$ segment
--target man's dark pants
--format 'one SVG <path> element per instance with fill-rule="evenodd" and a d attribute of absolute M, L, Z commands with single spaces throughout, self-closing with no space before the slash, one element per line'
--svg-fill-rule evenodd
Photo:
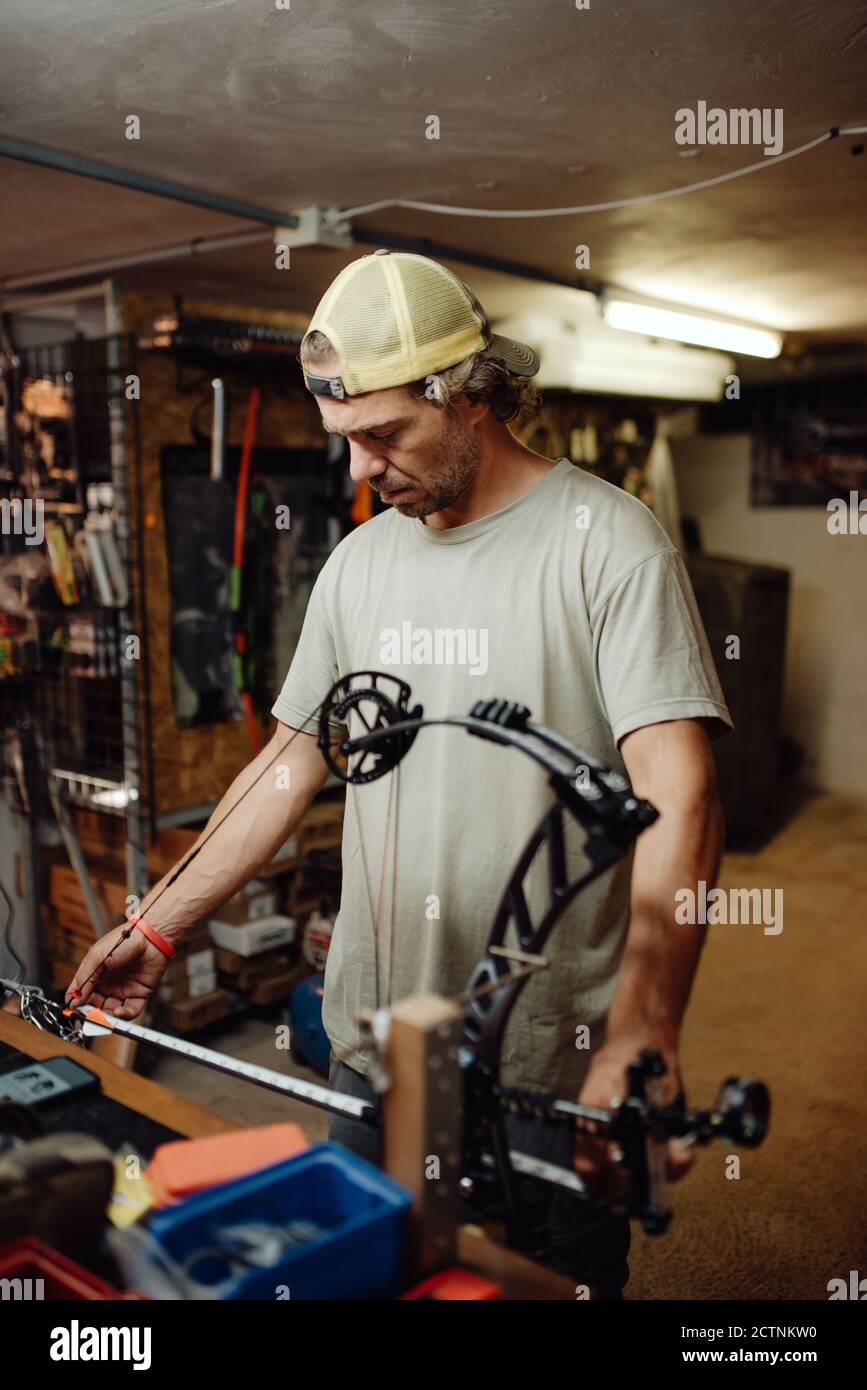
<path fill-rule="evenodd" d="M 626 1218 L 558 1194 L 545 1192 L 543 1215 L 550 1252 L 544 1263 L 574 1279 L 576 1284 L 587 1285 L 603 1297 L 618 1298 L 628 1278 L 629 1223 Z M 508 1116 L 505 1121 L 510 1148 L 567 1168 L 571 1167 L 573 1141 L 568 1126 L 546 1126 L 536 1119 Z M 378 1166 L 382 1164 L 381 1130 L 347 1116 L 331 1115 L 328 1135 L 332 1140 Z M 332 1057 L 329 1076 L 330 1086 L 341 1093 L 368 1100 L 376 1099 L 366 1077 Z"/>

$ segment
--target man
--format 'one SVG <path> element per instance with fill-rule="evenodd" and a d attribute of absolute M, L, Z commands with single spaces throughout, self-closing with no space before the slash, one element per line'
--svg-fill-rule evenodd
<path fill-rule="evenodd" d="M 722 828 L 708 739 L 730 723 L 682 561 L 647 507 L 570 464 L 537 456 L 512 436 L 507 422 L 533 406 L 538 358 L 527 346 L 494 336 L 479 303 L 451 272 L 425 257 L 380 251 L 347 265 L 324 295 L 302 346 L 303 371 L 328 431 L 348 438 L 352 479 L 369 484 L 390 507 L 347 537 L 333 552 L 315 585 L 292 666 L 273 710 L 279 725 L 270 745 L 241 773 L 212 817 L 212 826 L 244 795 L 246 810 L 215 832 L 185 874 L 83 993 L 123 1017 L 135 1017 L 166 966 L 153 929 L 171 942 L 212 911 L 270 858 L 299 821 L 327 775 L 310 718 L 338 676 L 375 669 L 405 679 L 429 716 L 468 711 L 478 698 L 497 695 L 529 706 L 533 717 L 629 775 L 635 790 L 661 812 L 629 857 L 579 895 L 550 938 L 549 968 L 530 979 L 509 1022 L 503 1056 L 504 1081 L 606 1107 L 624 1093 L 626 1069 L 643 1047 L 658 1047 L 667 1061 L 667 1096 L 680 1090 L 677 1039 L 701 947 L 702 927 L 675 925 L 675 893 L 716 876 Z M 343 895 L 326 974 L 324 1020 L 333 1050 L 331 1084 L 352 1094 L 369 1095 L 359 1013 L 424 990 L 457 996 L 479 957 L 508 868 L 551 799 L 542 775 L 531 762 L 449 728 L 422 731 L 398 774 L 348 791 L 343 850 Z M 628 1222 L 555 1195 L 546 1205 L 551 1262 L 607 1296 L 617 1297 L 627 1277 Z M 602 1146 L 544 1130 L 535 1120 L 509 1120 L 511 1146 L 576 1168 L 588 1181 L 606 1185 L 613 1169 Z M 331 1136 L 376 1160 L 376 1137 L 353 1120 L 334 1119 Z M 78 989 L 118 938 L 113 933 L 90 951 L 72 984 Z M 295 729 L 300 731 L 284 752 L 291 777 L 258 776 Z M 690 1157 L 670 1145 L 669 1176 L 685 1172 Z M 579 863 L 581 836 L 567 845 L 571 863 Z"/>

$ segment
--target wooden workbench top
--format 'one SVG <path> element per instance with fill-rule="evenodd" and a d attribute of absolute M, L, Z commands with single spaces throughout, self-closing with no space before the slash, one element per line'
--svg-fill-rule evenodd
<path fill-rule="evenodd" d="M 0 1041 L 37 1060 L 62 1055 L 68 1056 L 100 1077 L 102 1094 L 187 1137 L 197 1137 L 226 1132 L 238 1128 L 232 1122 L 154 1082 L 126 1070 L 82 1047 L 67 1043 L 7 1011 L 0 1009 Z"/>
<path fill-rule="evenodd" d="M 66 1043 L 9 1012 L 0 1009 L 0 1041 L 37 1060 L 65 1054 L 100 1076 L 103 1094 L 187 1137 L 196 1137 L 231 1131 L 239 1126 L 154 1082 L 150 1081 L 97 1056 L 85 1048 Z M 490 1241 L 477 1227 L 462 1227 L 458 1233 L 458 1250 L 461 1263 L 500 1284 L 509 1300 L 574 1300 L 575 1289 L 572 1281 Z"/>

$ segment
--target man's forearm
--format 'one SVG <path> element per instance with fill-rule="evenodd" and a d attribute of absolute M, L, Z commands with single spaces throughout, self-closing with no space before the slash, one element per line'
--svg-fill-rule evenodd
<path fill-rule="evenodd" d="M 328 772 L 309 735 L 301 734 L 282 757 L 272 761 L 280 743 L 274 738 L 231 784 L 192 849 L 198 851 L 177 881 L 163 893 L 177 866 L 148 892 L 140 911 L 169 941 L 176 942 L 199 921 L 207 918 L 268 862 L 297 826 L 326 777 Z"/>
<path fill-rule="evenodd" d="M 674 1049 L 704 940 L 705 928 L 700 924 L 679 923 L 675 919 L 678 891 L 695 887 L 700 880 L 714 884 L 718 870 L 722 835 L 722 817 L 714 788 L 709 788 L 673 805 L 659 805 L 660 819 L 636 842 L 629 932 L 608 1023 L 608 1037 L 642 1034 Z"/>

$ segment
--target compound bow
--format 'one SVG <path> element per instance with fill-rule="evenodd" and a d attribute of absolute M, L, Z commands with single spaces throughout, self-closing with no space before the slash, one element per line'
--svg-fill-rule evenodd
<path fill-rule="evenodd" d="M 461 1191 L 481 1214 L 504 1217 L 527 1249 L 537 1222 L 528 1192 L 538 1183 L 605 1206 L 608 1202 L 589 1193 L 575 1172 L 510 1150 L 505 1125 L 506 1115 L 531 1116 L 613 1145 L 630 1182 L 625 1207 L 651 1234 L 665 1230 L 671 1213 L 665 1202 L 665 1145 L 673 1136 L 702 1146 L 720 1137 L 747 1147 L 758 1147 L 767 1132 L 771 1098 L 764 1084 L 731 1076 L 723 1083 L 713 1109 L 687 1111 L 683 1097 L 663 1105 L 658 1087 L 666 1068 L 660 1052 L 646 1049 L 629 1068 L 627 1095 L 607 1110 L 504 1086 L 499 1078 L 502 1043 L 510 1015 L 533 969 L 545 964 L 541 954 L 553 928 L 578 893 L 626 854 L 640 833 L 659 817 L 655 807 L 634 795 L 627 779 L 544 725 L 533 723 L 525 706 L 499 699 L 481 700 L 466 714 L 425 719 L 421 704 L 410 709 L 411 688 L 399 677 L 364 670 L 341 678 L 301 728 L 318 718 L 317 742 L 328 767 L 341 781 L 358 787 L 387 775 L 400 765 L 421 729 L 448 725 L 525 754 L 543 768 L 555 799 L 533 831 L 507 880 L 483 951 L 460 1001 L 462 1014 L 459 1060 L 463 1082 L 464 1118 Z M 238 1073 L 329 1110 L 375 1124 L 380 1122 L 379 1106 L 228 1059 L 187 1043 L 183 1049 L 207 1065 Z M 64 1009 L 34 987 L 0 980 L 20 995 L 24 1018 L 73 1042 L 97 1030 L 86 1022 L 90 1008 Z M 565 817 L 583 827 L 588 868 L 574 878 L 567 869 Z M 532 913 L 524 883 L 537 861 L 545 864 L 546 892 L 542 909 Z M 99 1015 L 112 1029 L 163 1046 L 176 1045 L 170 1037 L 125 1021 Z M 173 874 L 156 897 L 170 887 L 242 799 L 242 795 Z M 333 723 L 347 726 L 353 714 L 364 730 L 335 742 Z M 298 728 L 259 773 L 261 778 L 300 732 Z M 518 950 L 504 944 L 511 930 Z"/>
<path fill-rule="evenodd" d="M 688 1112 L 682 1098 L 670 1106 L 659 1103 L 659 1080 L 667 1071 L 660 1053 L 648 1049 L 630 1066 L 628 1095 L 609 1111 L 504 1087 L 499 1079 L 502 1043 L 510 1015 L 554 927 L 577 894 L 626 854 L 638 835 L 659 817 L 655 807 L 634 795 L 627 779 L 549 728 L 532 722 L 528 708 L 499 698 L 477 701 L 469 715 L 425 718 L 420 704 L 410 710 L 411 688 L 397 677 L 366 670 L 345 677 L 334 686 L 319 714 L 318 744 L 330 770 L 344 782 L 359 786 L 391 773 L 410 750 L 420 729 L 447 725 L 524 753 L 544 769 L 555 800 L 532 832 L 504 887 L 482 956 L 473 971 L 462 1004 L 463 1045 L 458 1052 L 464 1080 L 464 1139 L 462 1191 L 487 1214 L 503 1214 L 513 1227 L 532 1224 L 532 1206 L 523 1196 L 521 1178 L 534 1178 L 594 1201 L 574 1173 L 509 1151 L 504 1115 L 523 1115 L 572 1126 L 576 1132 L 614 1144 L 631 1181 L 627 1208 L 650 1232 L 664 1231 L 671 1214 L 665 1202 L 665 1144 L 675 1136 L 703 1145 L 720 1136 L 752 1148 L 761 1143 L 767 1131 L 770 1099 L 764 1084 L 731 1077 L 722 1085 L 714 1109 Z M 567 870 L 564 818 L 568 816 L 583 828 L 588 869 L 574 878 Z M 532 914 L 524 885 L 539 860 L 545 865 L 546 897 L 541 909 Z M 365 732 L 343 739 L 334 757 L 330 721 L 346 724 L 354 711 Z M 519 950 L 505 949 L 510 929 Z"/>

